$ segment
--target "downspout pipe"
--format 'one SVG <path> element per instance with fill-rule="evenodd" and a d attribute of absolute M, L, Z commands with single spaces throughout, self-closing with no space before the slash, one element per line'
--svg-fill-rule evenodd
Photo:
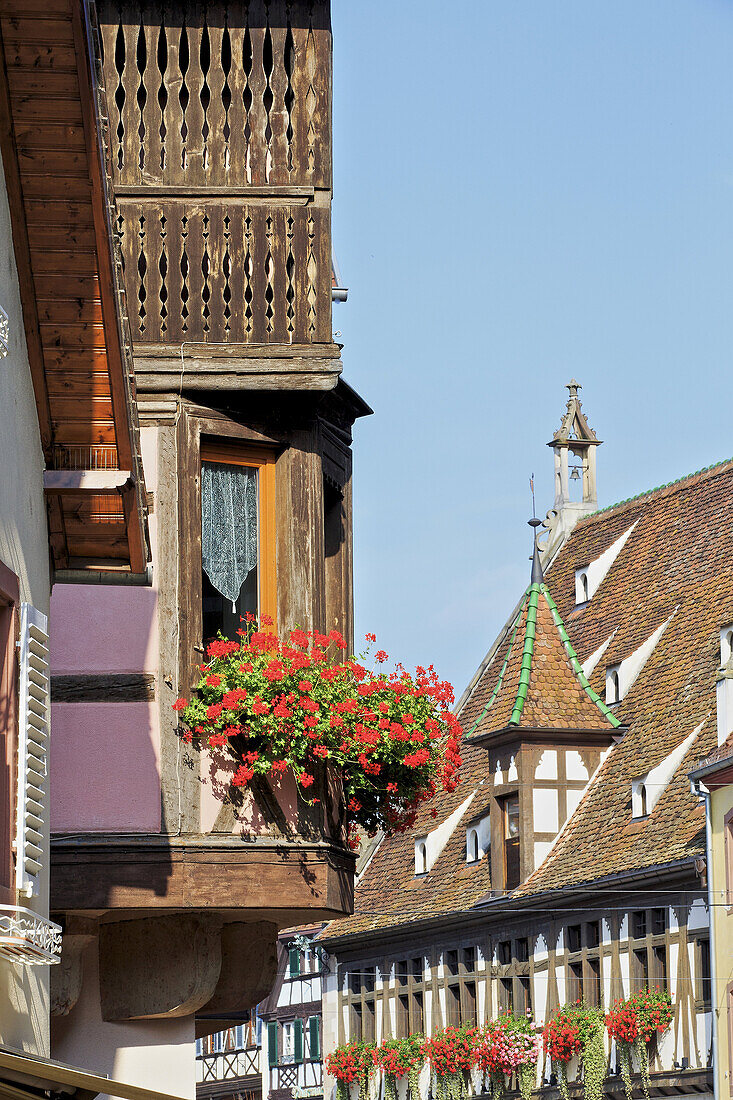
<path fill-rule="evenodd" d="M 706 858 L 706 869 L 710 938 L 710 976 L 711 988 L 713 1096 L 715 1100 L 721 1100 L 719 1093 L 719 1048 L 718 1044 L 719 1026 L 717 977 L 717 960 L 715 934 L 713 877 L 711 800 L 710 791 L 700 779 L 690 779 L 692 793 L 704 802 L 705 812 Z"/>

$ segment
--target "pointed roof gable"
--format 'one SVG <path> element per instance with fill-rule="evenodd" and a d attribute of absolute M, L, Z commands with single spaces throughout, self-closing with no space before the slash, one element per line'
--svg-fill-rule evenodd
<path fill-rule="evenodd" d="M 602 442 L 590 426 L 583 411 L 578 391 L 582 386 L 573 379 L 566 387 L 569 391 L 569 399 L 567 403 L 566 410 L 562 418 L 560 428 L 555 431 L 553 438 L 548 445 L 552 447 L 559 442 L 577 442 L 598 445 Z"/>
<path fill-rule="evenodd" d="M 466 725 L 466 736 L 477 740 L 511 728 L 531 730 L 581 730 L 611 732 L 621 724 L 596 692 L 592 690 L 578 660 L 552 597 L 544 583 L 532 583 L 528 589 L 508 638 L 499 670 L 481 692 L 475 692 L 470 725 Z M 483 704 L 476 698 L 483 695 Z"/>

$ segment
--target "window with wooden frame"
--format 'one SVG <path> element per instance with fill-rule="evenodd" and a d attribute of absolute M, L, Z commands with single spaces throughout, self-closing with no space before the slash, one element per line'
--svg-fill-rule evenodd
<path fill-rule="evenodd" d="M 520 839 L 519 816 L 519 794 L 514 794 L 504 797 L 500 801 L 504 850 L 504 889 L 509 890 L 515 889 L 520 883 Z"/>
<path fill-rule="evenodd" d="M 599 957 L 589 957 L 585 959 L 583 975 L 583 1001 L 590 1006 L 598 1007 L 602 1005 L 603 999 L 601 981 L 601 962 Z"/>
<path fill-rule="evenodd" d="M 668 947 L 667 943 L 668 911 L 664 905 L 649 909 L 635 910 L 630 915 L 630 934 L 629 947 L 630 973 L 633 989 L 637 990 L 645 987 L 649 984 L 663 988 L 668 985 Z"/>
<path fill-rule="evenodd" d="M 0 903 L 15 904 L 15 878 L 13 852 L 13 839 L 15 835 L 15 778 L 17 743 L 18 667 L 16 652 L 18 629 L 19 582 L 17 576 L 0 561 Z"/>
<path fill-rule="evenodd" d="M 582 960 L 578 960 L 568 963 L 567 979 L 568 997 L 569 1002 L 574 1003 L 583 1000 L 583 969 Z"/>
<path fill-rule="evenodd" d="M 201 464 L 202 636 L 205 644 L 220 633 L 233 639 L 247 614 L 267 616 L 276 622 L 277 602 L 275 545 L 276 540 L 275 455 L 272 451 L 243 444 L 202 439 L 200 451 Z"/>
<path fill-rule="evenodd" d="M 366 966 L 357 964 L 350 973 L 348 983 L 348 997 L 350 1038 L 354 1040 L 373 1041 L 375 1036 L 375 1015 L 377 971 L 376 966 Z"/>

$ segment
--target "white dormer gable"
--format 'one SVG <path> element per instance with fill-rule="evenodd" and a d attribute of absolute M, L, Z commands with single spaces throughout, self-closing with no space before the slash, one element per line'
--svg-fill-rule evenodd
<path fill-rule="evenodd" d="M 670 753 L 645 775 L 632 780 L 632 818 L 645 817 L 650 814 L 666 789 L 693 743 L 705 724 L 706 718 Z"/>
<path fill-rule="evenodd" d="M 443 851 L 455 829 L 477 794 L 478 787 L 459 805 L 447 819 L 426 835 L 415 839 L 415 874 L 424 874 L 430 871 Z"/>
<path fill-rule="evenodd" d="M 600 661 L 615 635 L 615 630 L 581 665 L 583 673 L 588 679 Z"/>
<path fill-rule="evenodd" d="M 576 596 L 576 604 L 584 603 L 592 599 L 627 541 L 639 520 L 637 520 L 596 559 L 580 569 L 576 570 L 575 576 Z"/>
<path fill-rule="evenodd" d="M 720 668 L 717 678 L 716 686 L 717 708 L 717 740 L 720 747 L 733 732 L 733 625 L 729 624 L 723 627 L 720 632 Z"/>
<path fill-rule="evenodd" d="M 466 829 L 466 863 L 475 863 L 482 859 L 488 853 L 490 846 L 490 816 L 488 812 L 484 817 L 471 823 Z"/>
<path fill-rule="evenodd" d="M 618 702 L 625 697 L 645 665 L 666 628 L 672 620 L 677 608 L 632 654 L 619 663 L 608 666 L 606 670 L 606 704 Z"/>

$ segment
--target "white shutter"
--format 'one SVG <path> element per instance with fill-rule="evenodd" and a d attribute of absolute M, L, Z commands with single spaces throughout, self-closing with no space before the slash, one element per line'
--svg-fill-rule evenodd
<path fill-rule="evenodd" d="M 47 752 L 49 716 L 48 647 L 47 617 L 26 602 L 21 605 L 18 764 L 18 783 L 16 848 L 16 890 L 28 897 L 38 894 L 38 879 L 43 857 L 43 833 L 47 802 Z"/>

